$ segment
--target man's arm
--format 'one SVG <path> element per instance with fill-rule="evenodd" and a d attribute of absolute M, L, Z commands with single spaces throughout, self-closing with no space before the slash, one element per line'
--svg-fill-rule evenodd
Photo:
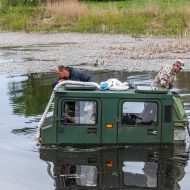
<path fill-rule="evenodd" d="M 59 78 L 57 78 L 52 81 L 52 86 L 53 88 L 58 84 L 59 80 Z"/>
<path fill-rule="evenodd" d="M 169 89 L 170 87 L 169 80 L 170 76 L 170 72 L 172 72 L 167 69 L 169 68 L 164 68 L 160 74 L 159 78 L 160 82 L 160 85 L 165 88 Z"/>

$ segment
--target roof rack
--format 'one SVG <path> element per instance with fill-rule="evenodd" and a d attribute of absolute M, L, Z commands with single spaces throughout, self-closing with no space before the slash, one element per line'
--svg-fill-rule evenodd
<path fill-rule="evenodd" d="M 64 87 L 66 90 L 96 90 L 97 88 L 98 87 L 86 84 L 65 84 Z"/>
<path fill-rule="evenodd" d="M 163 94 L 167 94 L 169 90 L 164 88 L 157 87 L 147 86 L 136 86 L 135 92 L 142 93 L 150 93 Z"/>

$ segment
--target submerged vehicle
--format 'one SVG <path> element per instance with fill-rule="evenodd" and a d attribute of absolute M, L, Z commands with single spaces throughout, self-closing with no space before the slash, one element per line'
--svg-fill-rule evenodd
<path fill-rule="evenodd" d="M 55 87 L 49 106 L 52 100 L 54 100 L 53 111 L 53 116 L 49 118 L 46 118 L 47 107 L 38 127 L 39 131 L 37 137 L 42 145 L 87 145 L 130 144 L 166 144 L 185 143 L 186 135 L 185 131 L 188 124 L 188 122 L 183 105 L 180 99 L 172 94 L 169 90 L 147 86 L 139 86 L 122 90 L 102 90 L 97 87 L 97 85 L 83 84 L 76 82 L 73 84 L 67 83 L 60 84 Z"/>
<path fill-rule="evenodd" d="M 68 151 L 68 149 L 40 149 L 40 158 L 47 163 L 47 172 L 54 181 L 55 189 L 120 189 L 137 190 L 141 189 L 152 190 L 161 190 L 165 189 L 169 190 L 180 189 L 179 183 L 183 178 L 185 174 L 185 169 L 188 159 L 188 153 L 184 153 L 184 147 L 180 147 L 176 150 L 173 146 L 136 146 L 114 147 L 104 147 L 100 149 L 84 149 L 86 150 L 72 149 L 72 151 Z"/>

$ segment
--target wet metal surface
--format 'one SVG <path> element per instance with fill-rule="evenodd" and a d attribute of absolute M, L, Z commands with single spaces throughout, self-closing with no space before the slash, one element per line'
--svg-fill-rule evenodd
<path fill-rule="evenodd" d="M 18 189 L 21 190 L 39 190 L 44 189 L 48 190 L 59 189 L 85 189 L 83 188 L 93 189 L 105 187 L 109 190 L 111 186 L 117 189 L 123 188 L 126 189 L 137 189 L 134 185 L 148 189 L 174 189 L 189 190 L 190 166 L 190 162 L 187 157 L 189 153 L 189 137 L 187 140 L 187 146 L 184 150 L 180 149 L 174 151 L 172 147 L 126 147 L 98 147 L 86 150 L 69 147 L 62 149 L 55 148 L 51 149 L 46 148 L 40 149 L 36 144 L 35 137 L 37 125 L 48 101 L 52 90 L 51 85 L 51 81 L 54 77 L 54 73 L 32 73 L 34 74 L 13 76 L 3 75 L 0 76 L 0 90 L 1 94 L 0 99 L 0 163 L 1 167 L 0 178 L 0 183 L 1 189 L 6 190 Z M 86 71 L 90 74 L 99 82 L 114 77 L 122 81 L 128 81 L 136 85 L 149 85 L 156 74 L 155 72 L 100 72 Z M 183 72 L 178 75 L 176 84 L 173 90 L 177 91 L 182 97 L 188 118 L 190 119 L 190 88 L 189 84 L 190 72 Z M 134 180 L 139 182 L 134 184 Z"/>

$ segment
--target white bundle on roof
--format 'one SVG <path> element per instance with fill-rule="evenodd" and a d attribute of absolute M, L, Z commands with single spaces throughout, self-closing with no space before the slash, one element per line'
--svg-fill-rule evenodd
<path fill-rule="evenodd" d="M 102 82 L 101 81 L 100 86 L 102 89 L 117 90 L 115 91 L 119 90 L 117 91 L 127 90 L 129 89 L 129 85 L 128 82 L 122 82 L 115 78 L 111 78 L 111 79 L 106 80 L 108 81 Z"/>

